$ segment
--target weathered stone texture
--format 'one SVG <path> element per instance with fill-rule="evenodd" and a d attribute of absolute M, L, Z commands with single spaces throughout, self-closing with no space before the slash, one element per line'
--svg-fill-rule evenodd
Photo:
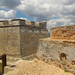
<path fill-rule="evenodd" d="M 20 37 L 19 32 L 19 27 L 3 27 L 5 28 L 0 28 L 0 54 L 4 54 L 3 53 L 10 55 L 20 55 L 20 51 L 19 53 L 20 48 L 20 44 L 19 39 L 20 39 L 19 35 Z"/>
<path fill-rule="evenodd" d="M 40 27 L 39 23 L 37 23 L 39 22 L 35 23 L 35 26 Z"/>
<path fill-rule="evenodd" d="M 46 22 L 44 21 L 39 23 L 40 27 L 41 28 L 45 28 L 46 30 Z"/>
<path fill-rule="evenodd" d="M 75 25 L 71 25 L 73 26 L 67 26 L 57 27 L 51 28 L 51 37 L 54 38 L 75 38 Z"/>
<path fill-rule="evenodd" d="M 0 21 L 0 26 L 2 26 L 9 25 L 9 24 L 8 20 L 3 20 L 5 21 Z"/>
<path fill-rule="evenodd" d="M 26 26 L 27 25 L 31 25 L 31 21 L 25 21 Z"/>
<path fill-rule="evenodd" d="M 71 25 L 73 26 L 67 26 L 57 27 L 51 28 L 51 37 L 49 38 L 41 39 L 40 38 L 39 43 L 37 51 L 37 57 L 40 59 L 50 63 L 51 62 L 53 62 L 54 64 L 55 61 L 59 63 L 61 63 L 59 64 L 58 65 L 60 68 L 61 66 L 60 64 L 61 64 L 64 66 L 62 67 L 68 71 L 72 71 L 71 72 L 75 73 L 75 25 Z M 56 62 L 55 64 L 57 64 Z"/>
<path fill-rule="evenodd" d="M 58 67 L 59 67 L 68 71 L 75 73 L 75 40 L 70 40 L 62 39 L 64 40 L 59 39 L 55 39 L 47 38 L 45 39 L 43 39 L 39 40 L 39 43 L 37 51 L 37 55 L 36 56 L 40 59 L 49 63 L 52 63 L 50 62 L 55 63 L 53 64 L 57 66 L 57 62 L 58 63 Z M 56 62 L 56 63 L 53 62 L 57 61 Z M 62 66 L 64 67 L 61 67 Z"/>
<path fill-rule="evenodd" d="M 66 43 L 64 38 L 64 40 L 58 39 L 60 40 L 53 39 L 47 38 L 49 39 L 41 39 L 39 42 L 39 47 L 37 52 L 37 56 L 40 57 L 38 58 L 43 57 L 41 58 L 47 60 L 45 59 L 50 60 L 53 59 L 51 60 L 56 60 L 61 61 L 60 56 L 61 53 L 64 53 L 66 55 L 66 59 L 71 62 L 71 61 L 75 61 L 75 57 L 74 59 L 75 55 L 73 54 L 75 54 L 74 50 L 75 52 L 75 41 L 71 40 L 73 41 L 69 40 L 71 41 L 67 40 Z M 70 43 L 69 44 L 69 42 L 70 42 Z M 45 58 L 45 57 L 46 57 L 47 58 Z"/>
<path fill-rule="evenodd" d="M 11 57 L 15 56 L 19 56 L 18 57 L 29 55 L 35 53 L 37 50 L 38 43 L 40 38 L 43 38 L 48 37 L 47 33 L 44 33 L 44 34 L 38 31 L 37 33 L 34 28 L 32 29 L 31 27 L 31 29 L 23 25 L 24 26 L 17 25 L 19 26 L 10 26 L 6 27 L 6 26 L 0 28 L 0 55 L 5 53 L 6 54 L 9 56 L 13 56 Z M 38 30 L 37 28 L 36 30 Z"/>
<path fill-rule="evenodd" d="M 25 20 L 19 19 L 14 19 L 10 21 L 11 23 L 11 25 L 25 25 Z"/>
<path fill-rule="evenodd" d="M 36 52 L 37 50 L 39 39 L 43 38 L 48 37 L 47 33 L 45 34 L 39 33 L 41 32 L 37 33 L 33 33 L 36 31 L 30 32 L 29 33 L 30 30 L 28 30 L 28 32 L 27 34 L 25 30 L 24 32 L 24 27 L 21 27 L 21 34 L 20 32 L 21 36 L 21 41 L 20 39 L 21 45 L 21 50 L 22 56 L 24 56 L 32 54 Z M 31 31 L 32 31 L 33 30 L 31 30 Z"/>

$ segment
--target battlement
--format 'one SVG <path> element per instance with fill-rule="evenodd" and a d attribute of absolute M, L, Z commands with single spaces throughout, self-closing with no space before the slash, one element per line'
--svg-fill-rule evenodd
<path fill-rule="evenodd" d="M 23 19 L 13 19 L 11 20 L 10 21 L 10 25 L 8 20 L 6 20 L 0 21 L 0 26 L 8 26 L 9 24 L 9 26 L 18 25 L 24 25 L 32 27 L 41 28 L 46 29 L 46 22 L 39 22 L 27 21 Z"/>
<path fill-rule="evenodd" d="M 21 19 L 13 19 L 10 21 L 11 25 L 25 25 L 25 20 Z"/>
<path fill-rule="evenodd" d="M 0 26 L 2 26 L 9 25 L 9 21 L 7 20 L 3 20 L 5 21 L 0 21 Z"/>

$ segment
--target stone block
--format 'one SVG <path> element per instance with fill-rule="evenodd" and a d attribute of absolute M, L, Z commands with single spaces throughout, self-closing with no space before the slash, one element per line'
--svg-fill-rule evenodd
<path fill-rule="evenodd" d="M 39 24 L 41 29 L 42 28 L 46 29 L 46 21 L 41 22 Z"/>
<path fill-rule="evenodd" d="M 9 22 L 11 22 L 11 25 L 25 25 L 25 20 L 21 19 L 13 19 Z"/>
<path fill-rule="evenodd" d="M 9 25 L 9 24 L 8 20 L 3 20 L 5 21 L 0 21 L 0 26 L 4 26 Z"/>
<path fill-rule="evenodd" d="M 36 22 L 35 25 L 36 27 L 40 27 L 39 22 Z"/>
<path fill-rule="evenodd" d="M 25 21 L 25 24 L 29 26 L 31 26 L 31 21 Z"/>

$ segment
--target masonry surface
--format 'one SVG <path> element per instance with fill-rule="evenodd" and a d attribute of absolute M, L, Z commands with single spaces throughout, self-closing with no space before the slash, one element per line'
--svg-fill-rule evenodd
<path fill-rule="evenodd" d="M 51 35 L 50 36 L 52 37 L 49 38 L 41 39 L 40 38 L 38 47 L 37 52 L 37 56 L 38 58 L 47 62 L 52 62 L 50 61 L 55 62 L 56 61 L 62 64 L 65 69 L 74 73 L 75 73 L 75 25 L 71 25 L 73 26 L 69 26 L 55 27 L 50 29 Z M 61 67 L 61 65 L 59 64 L 57 65 Z M 57 64 L 56 62 L 55 64 Z"/>
<path fill-rule="evenodd" d="M 6 54 L 8 55 L 6 56 L 17 57 L 21 57 L 26 56 L 31 54 L 36 53 L 38 44 L 40 38 L 44 38 L 49 36 L 48 35 L 46 27 L 46 22 L 41 22 L 41 25 L 39 22 L 37 26 L 37 23 L 29 21 L 27 21 L 20 19 L 14 19 L 10 21 L 10 25 L 8 21 L 0 21 L 0 55 L 5 53 Z"/>

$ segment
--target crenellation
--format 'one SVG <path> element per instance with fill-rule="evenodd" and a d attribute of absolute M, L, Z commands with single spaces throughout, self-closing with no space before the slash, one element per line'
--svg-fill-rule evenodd
<path fill-rule="evenodd" d="M 0 21 L 0 26 L 18 26 L 18 25 L 24 25 L 24 26 L 27 26 L 28 28 L 32 28 L 33 29 L 34 28 L 40 29 L 41 28 L 41 29 L 46 29 L 46 22 L 33 22 L 33 21 L 27 21 L 23 19 L 13 19 L 9 21 L 8 20 Z M 34 27 L 32 28 L 32 27 Z"/>
<path fill-rule="evenodd" d="M 39 24 L 41 29 L 42 28 L 46 29 L 46 21 L 41 22 Z"/>
<path fill-rule="evenodd" d="M 35 22 L 31 21 L 31 26 L 34 27 L 35 26 Z"/>
<path fill-rule="evenodd" d="M 39 22 L 36 22 L 35 25 L 36 27 L 40 27 Z"/>
<path fill-rule="evenodd" d="M 11 22 L 11 25 L 25 25 L 25 20 L 21 19 L 13 19 L 9 22 Z"/>
<path fill-rule="evenodd" d="M 0 21 L 0 26 L 4 26 L 9 25 L 9 24 L 8 20 L 2 20 L 4 21 Z"/>
<path fill-rule="evenodd" d="M 25 25 L 31 26 L 31 21 L 25 21 Z"/>

